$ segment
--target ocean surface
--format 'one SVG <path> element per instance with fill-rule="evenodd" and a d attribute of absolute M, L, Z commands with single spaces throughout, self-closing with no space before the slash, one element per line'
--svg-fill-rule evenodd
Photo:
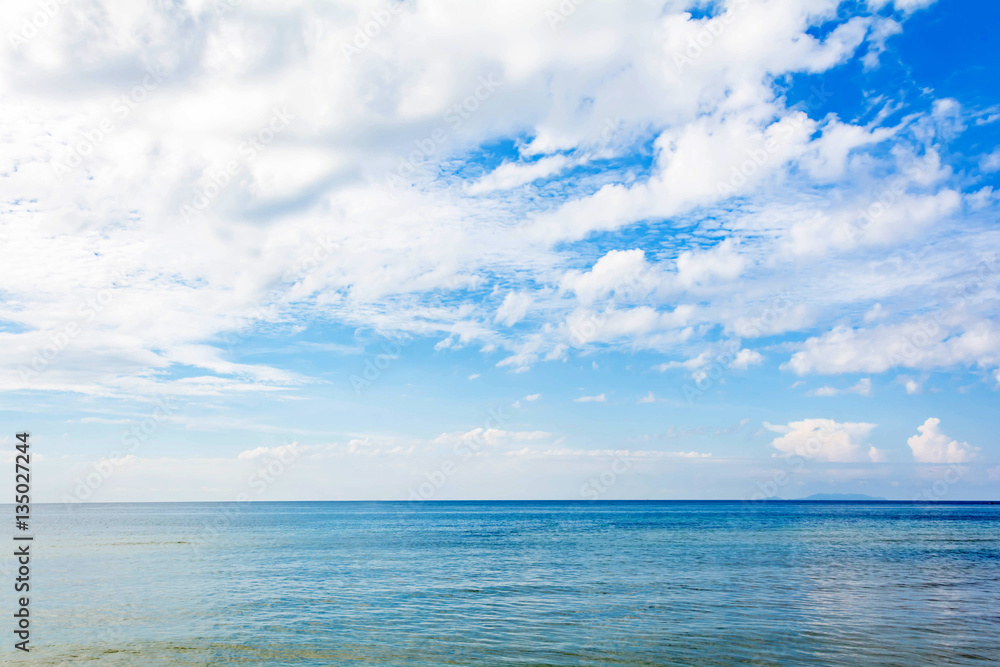
<path fill-rule="evenodd" d="M 1000 505 L 887 503 L 573 502 L 249 503 L 34 505 L 30 655 L 13 651 L 11 573 L 5 573 L 1 663 L 7 665 L 904 665 L 974 665 L 1000 662 Z"/>

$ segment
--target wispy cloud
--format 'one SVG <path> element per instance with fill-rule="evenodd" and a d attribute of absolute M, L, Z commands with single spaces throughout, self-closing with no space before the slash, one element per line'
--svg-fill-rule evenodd
<path fill-rule="evenodd" d="M 863 396 L 871 396 L 873 392 L 872 385 L 870 378 L 863 378 L 854 385 L 843 389 L 839 389 L 831 386 L 824 386 L 808 391 L 806 395 L 820 397 L 828 397 L 843 394 L 855 394 Z"/>

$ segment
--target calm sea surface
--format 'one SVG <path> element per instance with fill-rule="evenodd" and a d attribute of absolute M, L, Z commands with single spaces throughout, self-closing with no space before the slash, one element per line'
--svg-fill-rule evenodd
<path fill-rule="evenodd" d="M 1000 504 L 837 503 L 612 502 L 436 503 L 238 503 L 35 506 L 31 601 L 34 650 L 27 656 L 13 652 L 11 574 L 4 574 L 2 664 L 199 665 L 932 665 L 983 664 L 1000 661 Z"/>

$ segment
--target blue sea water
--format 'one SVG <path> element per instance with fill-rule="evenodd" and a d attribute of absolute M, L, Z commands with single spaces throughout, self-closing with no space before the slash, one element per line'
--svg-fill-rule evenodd
<path fill-rule="evenodd" d="M 33 649 L 29 655 L 13 651 L 11 574 L 6 573 L 2 664 L 55 665 L 968 665 L 1000 662 L 1000 505 L 887 503 L 571 502 L 245 503 L 42 505 L 35 506 L 31 601 Z"/>

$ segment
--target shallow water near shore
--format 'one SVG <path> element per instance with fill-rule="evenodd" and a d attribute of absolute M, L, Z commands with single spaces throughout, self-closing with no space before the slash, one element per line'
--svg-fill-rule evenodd
<path fill-rule="evenodd" d="M 284 665 L 702 665 L 985 664 L 1000 658 L 1000 506 L 986 504 L 651 502 L 226 503 L 35 505 L 32 550 L 32 652 L 14 654 L 8 628 L 3 664 L 200 665 L 251 664 Z"/>

